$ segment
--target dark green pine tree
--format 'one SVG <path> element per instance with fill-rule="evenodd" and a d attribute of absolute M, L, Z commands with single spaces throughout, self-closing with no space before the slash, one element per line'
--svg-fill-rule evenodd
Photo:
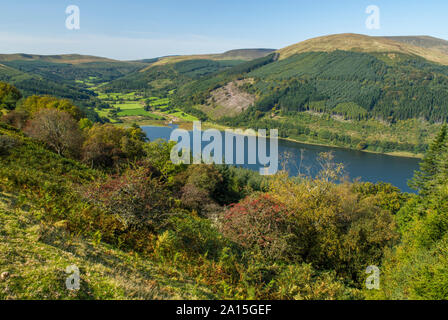
<path fill-rule="evenodd" d="M 436 183 L 441 178 L 443 167 L 445 167 L 445 172 L 448 172 L 448 159 L 443 159 L 448 156 L 447 143 L 448 134 L 447 125 L 444 124 L 434 141 L 430 145 L 426 154 L 420 165 L 420 170 L 415 172 L 413 179 L 409 181 L 409 186 L 415 190 L 419 191 L 423 195 L 430 193 L 433 189 Z"/>
<path fill-rule="evenodd" d="M 217 187 L 213 194 L 213 198 L 218 200 L 219 203 L 223 205 L 238 201 L 239 200 L 233 188 L 233 175 L 228 165 L 215 165 L 215 168 L 218 170 L 222 177 L 222 181 Z"/>

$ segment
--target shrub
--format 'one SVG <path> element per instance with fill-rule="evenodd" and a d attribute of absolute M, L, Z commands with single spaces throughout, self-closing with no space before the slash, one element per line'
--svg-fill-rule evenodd
<path fill-rule="evenodd" d="M 176 250 L 180 250 L 195 255 L 202 255 L 207 254 L 207 257 L 213 259 L 219 259 L 221 252 L 226 246 L 230 245 L 229 241 L 224 238 L 212 224 L 210 220 L 197 217 L 189 214 L 175 215 L 169 219 L 168 228 L 174 232 L 176 240 Z"/>
<path fill-rule="evenodd" d="M 82 130 L 90 129 L 93 125 L 93 123 L 90 119 L 86 118 L 83 118 L 79 120 L 78 125 L 79 123 L 79 128 Z"/>
<path fill-rule="evenodd" d="M 220 208 L 211 198 L 209 194 L 206 190 L 197 187 L 193 184 L 189 183 L 182 188 L 182 193 L 181 200 L 183 207 L 189 210 L 198 212 L 203 215 L 210 213 L 216 212 Z"/>
<path fill-rule="evenodd" d="M 141 167 L 137 169 L 129 169 L 120 176 L 111 176 L 107 181 L 90 186 L 83 194 L 89 201 L 110 214 L 116 215 L 128 229 L 156 231 L 164 227 L 166 219 L 169 215 L 172 205 L 169 193 L 159 181 L 159 180 L 153 177 L 153 170 Z"/>
<path fill-rule="evenodd" d="M 289 212 L 288 222 L 290 237 L 288 242 L 290 247 L 289 256 L 291 261 L 311 263 L 316 269 L 334 270 L 340 275 L 357 282 L 362 278 L 366 267 L 371 264 L 380 265 L 385 249 L 393 246 L 399 238 L 392 211 L 384 206 L 381 195 L 358 194 L 350 183 L 336 184 L 327 181 L 325 177 L 316 180 L 310 179 L 304 179 L 299 184 L 288 178 L 284 179 L 280 177 L 273 180 L 271 193 L 275 200 L 283 204 Z"/>
<path fill-rule="evenodd" d="M 219 207 L 214 196 L 217 191 L 218 190 L 223 187 L 223 180 L 222 176 L 215 166 L 211 165 L 202 164 L 198 165 L 193 165 L 188 167 L 186 171 L 180 173 L 176 178 L 174 182 L 178 189 L 180 187 L 180 198 L 185 209 L 194 210 L 199 213 L 204 214 L 215 212 L 219 209 Z"/>
<path fill-rule="evenodd" d="M 76 106 L 72 104 L 69 100 L 65 99 L 60 99 L 55 97 L 47 96 L 34 96 L 29 97 L 19 105 L 18 109 L 25 111 L 31 115 L 33 115 L 43 109 L 53 109 L 65 112 L 69 114 L 77 120 L 80 120 L 83 116 L 82 111 Z"/>
<path fill-rule="evenodd" d="M 212 165 L 200 164 L 202 165 L 193 165 L 188 167 L 187 172 L 188 177 L 187 180 L 187 184 L 191 184 L 200 189 L 207 191 L 210 195 L 214 193 L 219 186 L 219 185 L 223 180 L 221 175 L 219 171 Z"/>
<path fill-rule="evenodd" d="M 412 246 L 411 242 L 400 245 L 386 255 L 381 271 L 381 283 L 380 290 L 374 290 L 366 292 L 368 299 L 417 300 L 444 300 L 448 299 L 448 237 L 445 237 L 430 248 Z"/>
<path fill-rule="evenodd" d="M 10 136 L 6 135 L 0 135 L 0 155 L 5 155 L 9 153 L 9 150 L 13 148 L 18 145 L 19 142 L 14 138 Z"/>
<path fill-rule="evenodd" d="M 30 116 L 26 113 L 27 112 L 14 110 L 1 117 L 1 120 L 7 124 L 12 126 L 18 129 L 22 129 L 25 127 L 26 123 Z"/>
<path fill-rule="evenodd" d="M 11 110 L 15 108 L 16 104 L 21 98 L 22 97 L 20 91 L 13 86 L 3 82 L 0 82 L 0 109 L 4 108 L 8 110 Z"/>
<path fill-rule="evenodd" d="M 70 114 L 62 111 L 51 109 L 41 109 L 29 123 L 25 129 L 25 132 L 30 136 L 45 143 L 60 155 L 67 156 L 79 156 L 83 138 L 77 122 Z"/>
<path fill-rule="evenodd" d="M 275 284 L 274 286 L 275 290 L 273 299 L 290 300 L 339 300 L 360 298 L 360 293 L 355 290 L 348 288 L 341 280 L 337 278 L 333 272 L 317 272 L 310 264 L 304 264 L 300 265 L 290 265 L 282 267 L 278 275 L 274 280 Z"/>
<path fill-rule="evenodd" d="M 173 164 L 170 158 L 171 149 L 177 144 L 172 141 L 166 141 L 161 139 L 153 142 L 149 142 L 144 144 L 144 149 L 146 156 L 145 158 L 159 171 L 167 182 L 172 183 L 174 180 L 174 176 L 184 170 L 185 165 L 181 164 Z"/>
<path fill-rule="evenodd" d="M 93 167 L 100 167 L 105 168 L 120 164 L 128 160 L 136 160 L 142 158 L 144 155 L 143 142 L 145 138 L 141 133 L 141 129 L 129 128 L 131 129 L 126 129 L 114 126 L 110 124 L 96 124 L 88 130 L 87 135 L 88 136 L 83 146 L 83 161 Z"/>
<path fill-rule="evenodd" d="M 267 194 L 262 194 L 257 196 L 248 197 L 244 199 L 239 203 L 232 206 L 224 213 L 220 217 L 220 222 L 221 230 L 225 236 L 249 250 L 261 250 L 265 257 L 269 259 L 282 259 L 288 249 L 288 243 L 287 239 L 289 235 L 287 221 L 289 214 L 285 206 Z"/>

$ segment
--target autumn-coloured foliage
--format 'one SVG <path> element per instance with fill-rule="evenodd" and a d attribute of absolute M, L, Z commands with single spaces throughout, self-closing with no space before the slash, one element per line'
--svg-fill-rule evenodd
<path fill-rule="evenodd" d="M 35 114 L 33 118 L 28 124 L 24 131 L 30 136 L 36 139 L 44 142 L 56 152 L 60 155 L 78 157 L 79 155 L 83 139 L 82 135 L 77 122 L 71 115 L 65 112 L 54 109 L 42 109 Z"/>
<path fill-rule="evenodd" d="M 220 218 L 221 230 L 225 236 L 246 248 L 250 250 L 255 250 L 259 249 L 268 258 L 277 259 L 282 259 L 287 251 L 288 245 L 288 219 L 289 213 L 286 207 L 268 194 L 261 194 L 256 196 L 248 197 L 243 200 L 239 203 L 232 206 L 222 214 Z"/>
<path fill-rule="evenodd" d="M 18 108 L 20 110 L 28 112 L 31 116 L 43 109 L 54 109 L 68 113 L 72 116 L 77 120 L 81 119 L 83 115 L 82 111 L 70 101 L 66 99 L 61 99 L 49 96 L 34 96 L 29 97 L 22 102 Z"/>
<path fill-rule="evenodd" d="M 165 141 L 159 138 L 159 140 L 148 142 L 144 145 L 145 159 L 151 163 L 161 174 L 167 183 L 172 184 L 174 181 L 176 175 L 185 170 L 186 165 L 182 164 L 175 164 L 171 161 L 170 156 L 171 149 L 177 144 L 173 141 Z"/>
<path fill-rule="evenodd" d="M 178 191 L 183 207 L 189 210 L 193 210 L 200 214 L 205 215 L 219 211 L 219 206 L 217 203 L 215 195 L 218 190 L 221 190 L 226 187 L 223 184 L 223 178 L 221 174 L 214 165 L 204 164 L 188 166 L 185 170 L 176 175 L 173 182 L 174 186 Z"/>
<path fill-rule="evenodd" d="M 200 213 L 206 213 L 212 211 L 212 212 L 216 210 L 216 205 L 214 205 L 214 201 L 210 198 L 209 192 L 204 189 L 196 187 L 194 184 L 188 183 L 182 187 L 181 192 L 181 201 L 183 206 L 188 209 Z"/>
<path fill-rule="evenodd" d="M 214 193 L 219 186 L 223 179 L 219 171 L 212 165 L 202 164 L 198 165 L 189 166 L 186 171 L 186 175 L 188 176 L 187 180 L 187 184 L 191 184 L 199 188 L 207 191 L 210 195 Z"/>
<path fill-rule="evenodd" d="M 18 129 L 24 129 L 25 125 L 29 118 L 29 115 L 24 111 L 14 110 L 2 116 L 0 119 L 2 121 L 9 125 L 10 125 Z"/>
<path fill-rule="evenodd" d="M 393 246 L 398 239 L 395 222 L 391 211 L 383 206 L 383 194 L 377 194 L 363 195 L 357 192 L 350 183 L 335 184 L 324 179 L 306 179 L 299 183 L 280 175 L 272 182 L 271 193 L 274 198 L 284 204 L 290 213 L 289 224 L 291 237 L 288 242 L 291 246 L 291 255 L 295 261 L 303 261 L 314 265 L 320 268 L 335 270 L 340 274 L 355 279 L 359 279 L 365 266 L 372 264 L 379 264 L 383 256 L 384 249 Z"/>
<path fill-rule="evenodd" d="M 144 134 L 141 129 L 132 128 L 126 129 L 111 125 L 112 124 L 96 124 L 87 131 L 87 138 L 83 146 L 83 161 L 93 167 L 100 167 L 105 168 L 114 166 L 126 161 L 127 160 L 136 160 L 144 156 L 143 144 L 144 138 Z"/>
<path fill-rule="evenodd" d="M 89 201 L 110 214 L 118 217 L 127 228 L 131 229 L 155 231 L 162 228 L 164 222 L 169 215 L 173 205 L 169 193 L 154 175 L 153 169 L 141 167 L 136 169 L 129 169 L 121 175 L 113 176 L 109 178 L 104 182 L 95 184 L 87 189 L 83 194 Z"/>
<path fill-rule="evenodd" d="M 0 125 L 0 191 L 20 195 L 19 205 L 30 210 L 43 231 L 40 239 L 47 239 L 47 230 L 62 229 L 67 238 L 84 236 L 96 246 L 103 242 L 126 255 L 141 255 L 145 261 L 162 266 L 167 278 L 180 274 L 203 285 L 220 299 L 346 299 L 377 298 L 399 299 L 446 298 L 447 272 L 448 189 L 446 185 L 448 166 L 445 160 L 448 148 L 444 139 L 439 141 L 437 161 L 425 161 L 425 179 L 420 179 L 422 195 L 407 195 L 389 184 L 379 183 L 349 182 L 343 176 L 343 165 L 334 163 L 332 154 L 323 154 L 318 160 L 322 170 L 314 178 L 302 176 L 292 178 L 281 172 L 271 177 L 261 177 L 255 172 L 234 167 L 213 165 L 175 165 L 170 162 L 171 142 L 147 142 L 143 131 L 136 125 L 127 128 L 75 119 L 73 115 L 48 102 L 47 107 L 15 110 L 2 117 Z M 370 264 L 381 268 L 381 289 L 374 293 L 363 290 L 366 276 L 365 271 Z M 23 133 L 20 129 L 26 120 L 27 125 Z M 76 156 L 82 156 L 83 164 Z"/>
<path fill-rule="evenodd" d="M 8 84 L 4 82 L 0 82 L 0 109 L 5 108 L 3 109 L 12 110 L 15 108 L 16 104 L 21 98 L 22 96 L 19 90 L 13 86 Z"/>

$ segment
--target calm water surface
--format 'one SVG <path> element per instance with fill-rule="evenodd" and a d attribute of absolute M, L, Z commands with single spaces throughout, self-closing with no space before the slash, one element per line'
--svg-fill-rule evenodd
<path fill-rule="evenodd" d="M 319 153 L 332 151 L 335 157 L 335 161 L 339 163 L 343 163 L 347 174 L 352 179 L 358 178 L 362 181 L 366 181 L 375 183 L 380 181 L 391 183 L 406 192 L 413 192 L 407 185 L 407 182 L 418 168 L 419 160 L 411 158 L 395 157 L 384 155 L 367 153 L 353 150 L 338 148 L 311 145 L 294 142 L 279 140 L 279 157 L 286 152 L 290 154 L 292 159 L 288 163 L 287 169 L 290 175 L 296 175 L 299 171 L 306 174 L 315 175 L 318 171 L 319 165 L 316 160 Z M 168 127 L 146 126 L 141 126 L 151 141 L 158 139 L 169 140 L 171 132 L 177 127 L 174 126 Z M 245 167 L 255 170 L 259 169 L 259 165 L 242 165 Z M 192 134 L 190 134 L 191 139 L 192 141 Z"/>

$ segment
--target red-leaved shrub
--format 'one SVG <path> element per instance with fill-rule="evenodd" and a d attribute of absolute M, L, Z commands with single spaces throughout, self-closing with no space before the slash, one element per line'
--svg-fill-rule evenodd
<path fill-rule="evenodd" d="M 122 175 L 110 177 L 106 182 L 93 185 L 85 191 L 85 197 L 92 203 L 106 212 L 117 216 L 128 229 L 156 231 L 163 226 L 165 219 L 169 216 L 172 205 L 169 193 L 158 179 L 153 177 L 153 173 L 151 169 L 147 168 L 139 168 L 137 169 L 129 169 Z"/>
<path fill-rule="evenodd" d="M 244 199 L 239 203 L 232 206 L 220 217 L 220 226 L 221 230 L 226 237 L 246 248 L 260 251 L 269 258 L 281 258 L 287 249 L 288 224 L 287 219 L 289 215 L 285 206 L 267 194 L 262 194 L 257 196 L 248 197 Z"/>

